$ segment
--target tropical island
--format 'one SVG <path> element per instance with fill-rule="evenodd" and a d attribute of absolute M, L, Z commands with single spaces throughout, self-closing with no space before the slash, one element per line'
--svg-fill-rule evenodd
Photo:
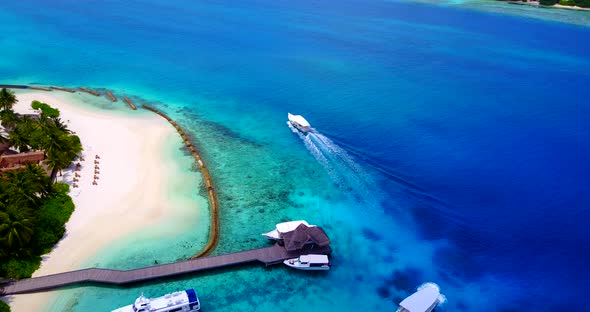
<path fill-rule="evenodd" d="M 553 7 L 558 8 L 580 10 L 590 10 L 590 0 L 499 0 L 502 1 L 506 1 L 511 3 L 524 4 L 538 6 Z"/>
<path fill-rule="evenodd" d="M 68 194 L 69 185 L 55 182 L 57 173 L 70 165 L 82 150 L 80 139 L 70 131 L 60 117 L 59 110 L 39 101 L 33 101 L 30 107 L 40 114 L 18 114 L 12 111 L 17 99 L 13 92 L 4 88 L 0 92 L 0 118 L 2 129 L 0 136 L 0 279 L 18 279 L 30 277 L 39 267 L 41 262 L 41 255 L 48 253 L 63 236 L 65 231 L 65 224 L 74 210 L 74 204 Z"/>
<path fill-rule="evenodd" d="M 69 136 L 76 136 L 83 147 L 73 157 L 73 162 L 59 161 L 53 167 L 49 151 L 51 146 L 45 147 L 37 144 L 42 132 L 35 132 L 34 139 L 20 149 L 16 143 L 22 129 L 15 126 L 1 131 L 3 139 L 3 149 L 12 151 L 3 154 L 3 166 L 20 167 L 23 171 L 27 165 L 15 160 L 16 155 L 26 152 L 30 154 L 27 159 L 42 169 L 45 178 L 56 189 L 62 188 L 64 196 L 71 201 L 68 212 L 52 211 L 51 215 L 61 215 L 61 232 L 55 233 L 57 244 L 46 245 L 43 251 L 50 253 L 31 254 L 29 258 L 41 259 L 40 264 L 26 266 L 16 261 L 8 268 L 14 268 L 17 262 L 19 275 L 1 274 L 0 280 L 43 276 L 96 266 L 109 267 L 110 256 L 120 258 L 122 254 L 116 242 L 129 239 L 143 241 L 151 232 L 164 230 L 174 235 L 161 238 L 164 246 L 170 240 L 178 241 L 180 235 L 184 235 L 196 247 L 186 250 L 186 258 L 190 257 L 207 242 L 210 216 L 206 198 L 195 198 L 193 193 L 201 187 L 200 177 L 190 170 L 195 166 L 195 159 L 181 150 L 185 145 L 173 126 L 166 119 L 147 110 L 130 110 L 125 103 L 117 102 L 82 91 L 78 92 L 60 91 L 48 92 L 48 88 L 36 89 L 11 88 L 15 92 L 5 91 L 16 97 L 10 113 L 4 113 L 6 120 L 21 119 L 29 123 L 52 122 L 66 128 Z M 2 298 L 15 311 L 39 311 L 45 309 L 55 295 L 47 292 L 6 296 Z M 177 256 L 156 252 L 153 259 L 145 259 L 145 264 L 177 261 Z M 41 219 L 34 214 L 31 218 L 34 228 L 30 235 L 35 237 L 38 226 L 33 222 Z M 169 196 L 172 192 L 183 194 L 172 202 Z M 175 224 L 173 229 L 167 228 L 168 224 Z M 98 255 L 102 258 L 98 263 L 95 259 Z M 50 221 L 43 219 L 43 225 Z"/>

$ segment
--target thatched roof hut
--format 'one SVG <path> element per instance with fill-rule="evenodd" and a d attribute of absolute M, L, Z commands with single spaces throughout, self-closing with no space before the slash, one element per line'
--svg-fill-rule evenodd
<path fill-rule="evenodd" d="M 315 226 L 309 227 L 303 224 L 301 224 L 294 230 L 283 234 L 284 245 L 287 251 L 291 251 L 300 250 L 307 244 L 313 244 L 322 247 L 328 246 L 331 243 L 325 232 L 320 228 Z"/>
<path fill-rule="evenodd" d="M 320 247 L 324 247 L 329 245 L 330 241 L 327 235 L 322 228 L 318 227 L 309 227 L 307 231 L 310 237 L 314 244 Z"/>

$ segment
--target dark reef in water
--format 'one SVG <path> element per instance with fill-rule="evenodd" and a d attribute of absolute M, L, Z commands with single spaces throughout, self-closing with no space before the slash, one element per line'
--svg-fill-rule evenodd
<path fill-rule="evenodd" d="M 362 231 L 363 236 L 372 241 L 382 241 L 383 239 L 383 237 L 376 232 L 368 228 L 363 228 Z"/>
<path fill-rule="evenodd" d="M 206 129 L 207 133 L 212 133 L 219 137 L 224 137 L 237 140 L 241 143 L 256 147 L 262 147 L 263 145 L 255 141 L 246 138 L 241 135 L 240 134 L 221 124 L 206 120 L 196 113 L 187 108 L 186 108 L 178 112 L 182 113 L 186 120 L 190 120 L 190 121 L 197 126 L 190 129 Z"/>
<path fill-rule="evenodd" d="M 404 270 L 395 270 L 389 277 L 384 279 L 384 283 L 375 289 L 379 296 L 383 298 L 390 298 L 394 294 L 400 294 L 408 295 L 413 292 L 414 289 L 423 283 L 423 274 L 418 270 L 414 268 L 407 268 Z M 397 297 L 393 298 L 394 302 L 399 302 L 402 298 L 401 299 Z"/>
<path fill-rule="evenodd" d="M 418 286 L 423 283 L 423 275 L 418 269 L 412 268 L 408 268 L 402 271 L 398 270 L 394 271 L 389 281 L 396 289 L 401 291 L 404 290 L 409 291 L 414 289 Z"/>
<path fill-rule="evenodd" d="M 378 295 L 382 298 L 388 298 L 390 296 L 390 292 L 388 287 L 384 285 L 379 287 L 378 286 L 377 291 Z"/>

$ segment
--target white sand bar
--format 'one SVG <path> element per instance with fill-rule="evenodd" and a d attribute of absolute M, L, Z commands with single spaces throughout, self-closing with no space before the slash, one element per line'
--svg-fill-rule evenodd
<path fill-rule="evenodd" d="M 82 95 L 65 95 L 58 91 L 48 92 L 17 92 L 18 102 L 15 111 L 21 113 L 31 113 L 30 105 L 33 100 L 41 101 L 59 109 L 63 120 L 80 138 L 85 149 L 78 184 L 80 188 L 72 188 L 71 195 L 76 206 L 75 211 L 66 225 L 66 234 L 50 254 L 45 255 L 40 269 L 35 272 L 33 276 L 42 276 L 81 268 L 84 262 L 91 258 L 110 243 L 157 222 L 171 219 L 170 215 L 178 212 L 167 200 L 167 191 L 165 185 L 174 179 L 174 173 L 165 162 L 163 150 L 166 141 L 170 147 L 170 140 L 177 140 L 179 149 L 182 142 L 175 130 L 167 121 L 157 115 L 140 111 L 130 113 L 114 112 L 78 103 L 86 98 Z M 14 312 L 42 311 L 51 299 L 51 292 L 45 293 L 21 295 L 6 298 Z M 64 170 L 63 181 L 71 184 L 74 175 L 74 170 Z M 99 161 L 98 185 L 93 185 L 95 170 L 95 160 Z M 177 218 L 187 218 L 184 214 L 178 213 Z M 205 227 L 209 220 L 202 220 Z"/>

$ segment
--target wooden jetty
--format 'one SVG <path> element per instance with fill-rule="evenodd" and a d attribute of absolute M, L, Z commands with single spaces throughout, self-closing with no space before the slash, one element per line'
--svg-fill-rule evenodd
<path fill-rule="evenodd" d="M 108 98 L 113 102 L 117 102 L 117 98 L 109 91 L 106 91 L 105 93 Z"/>
<path fill-rule="evenodd" d="M 257 261 L 269 265 L 281 263 L 285 260 L 298 257 L 312 252 L 316 254 L 331 254 L 330 246 L 321 247 L 315 246 L 296 251 L 288 251 L 285 247 L 275 244 L 274 246 L 221 255 L 217 256 L 194 259 L 168 264 L 159 265 L 124 271 L 107 269 L 92 268 L 15 281 L 6 283 L 0 289 L 0 295 L 11 295 L 45 291 L 68 285 L 84 283 L 99 283 L 121 285 L 180 275 L 253 262 Z"/>
<path fill-rule="evenodd" d="M 56 86 L 50 86 L 50 88 L 56 90 L 63 91 L 71 93 L 75 93 L 76 91 L 76 90 L 69 88 L 62 87 Z"/>
<path fill-rule="evenodd" d="M 186 146 L 191 153 L 201 171 L 207 192 L 211 210 L 211 224 L 209 238 L 208 242 L 203 249 L 192 257 L 192 259 L 198 258 L 206 255 L 213 251 L 217 245 L 219 240 L 220 227 L 219 222 L 219 210 L 216 192 L 209 172 L 197 150 L 184 131 L 179 125 L 168 116 L 162 112 L 150 106 L 144 104 L 143 108 L 151 111 L 165 118 L 177 131 L 183 140 Z"/>
<path fill-rule="evenodd" d="M 126 97 L 122 99 L 124 100 L 124 101 L 131 109 L 136 110 L 137 108 L 135 104 L 129 99 Z"/>
<path fill-rule="evenodd" d="M 79 90 L 90 94 L 95 96 L 99 96 L 101 95 L 97 92 L 93 90 L 83 87 L 79 87 Z"/>

